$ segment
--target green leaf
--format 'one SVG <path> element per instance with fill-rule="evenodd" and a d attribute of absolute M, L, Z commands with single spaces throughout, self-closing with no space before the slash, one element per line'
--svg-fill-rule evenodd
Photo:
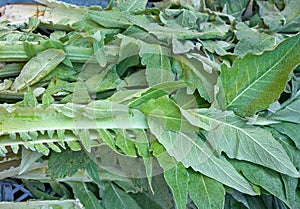
<path fill-rule="evenodd" d="M 300 29 L 299 23 L 300 19 L 300 6 L 299 2 L 290 0 L 285 2 L 285 7 L 283 11 L 282 10 L 282 15 L 285 17 L 286 21 L 281 31 L 286 33 L 293 32 L 298 32 Z"/>
<path fill-rule="evenodd" d="M 120 34 L 118 36 L 121 40 L 119 55 L 119 62 L 129 59 L 138 55 L 139 55 L 140 47 L 140 40 L 138 39 L 127 36 Z M 139 64 L 139 60 L 134 60 L 135 62 L 128 63 L 129 66 L 132 65 L 134 66 Z M 132 60 L 131 60 L 129 61 L 134 61 Z"/>
<path fill-rule="evenodd" d="M 187 89 L 185 88 L 183 89 L 179 89 L 174 96 L 173 94 L 172 97 L 172 98 L 179 107 L 185 109 L 194 109 L 198 107 L 197 99 L 196 96 L 187 94 Z"/>
<path fill-rule="evenodd" d="M 291 0 L 289 1 L 284 1 L 284 8 L 281 12 L 278 8 L 273 2 L 258 1 L 259 11 L 261 17 L 264 21 L 264 23 L 268 26 L 271 31 L 275 31 L 289 33 L 298 32 L 300 27 L 299 26 L 300 15 L 299 8 L 300 10 L 299 2 L 297 1 Z"/>
<path fill-rule="evenodd" d="M 204 40 L 203 39 L 202 44 L 205 50 L 207 50 L 212 53 L 215 53 L 219 55 L 223 56 L 229 53 L 226 50 L 231 48 L 233 46 L 230 43 L 223 41 Z"/>
<path fill-rule="evenodd" d="M 109 67 L 108 67 L 100 73 L 98 73 L 91 77 L 85 81 L 85 85 L 87 86 L 89 93 L 93 93 L 102 92 L 110 90 L 115 89 L 122 84 L 123 84 L 123 81 L 122 81 L 117 73 L 116 67 L 111 68 Z"/>
<path fill-rule="evenodd" d="M 79 82 L 73 83 L 74 84 L 72 89 L 73 93 L 72 98 L 72 102 L 78 104 L 86 104 L 90 102 L 91 100 L 88 90 L 88 89 L 85 83 L 81 81 L 77 81 Z"/>
<path fill-rule="evenodd" d="M 223 107 L 232 110 L 239 115 L 244 116 L 251 116 L 258 111 L 268 107 L 272 103 L 278 100 L 285 87 L 286 83 L 289 79 L 289 75 L 292 71 L 300 62 L 300 53 L 298 49 L 300 46 L 300 33 L 280 43 L 274 50 L 265 52 L 260 55 L 253 55 L 249 54 L 242 58 L 237 58 L 233 63 L 232 67 L 229 67 L 224 64 L 222 66 L 222 71 L 220 79 L 221 91 L 225 91 L 218 95 L 220 103 Z"/>
<path fill-rule="evenodd" d="M 45 109 L 47 107 L 54 102 L 54 98 L 50 95 L 46 93 L 44 93 L 42 97 L 42 104 Z"/>
<path fill-rule="evenodd" d="M 144 29 L 155 36 L 160 40 L 165 42 L 169 44 L 173 41 L 172 40 L 174 37 L 182 40 L 199 39 L 208 39 L 221 38 L 225 36 L 229 28 L 230 27 L 222 23 L 220 25 L 211 23 L 204 25 L 204 26 L 201 32 L 199 32 L 195 30 L 190 30 L 179 25 L 176 27 L 162 26 L 157 23 L 145 23 L 137 19 L 133 19 L 132 17 L 125 17 L 127 18 L 133 23 Z"/>
<path fill-rule="evenodd" d="M 70 199 L 73 195 L 67 186 L 63 183 L 58 181 L 52 180 L 50 181 L 49 182 L 49 183 L 54 192 L 59 195 L 63 198 L 66 199 Z"/>
<path fill-rule="evenodd" d="M 271 3 L 267 1 L 258 1 L 257 3 L 259 7 L 259 12 L 261 17 L 264 21 L 264 23 L 268 26 L 270 31 L 277 31 L 281 29 L 284 22 L 286 21 L 285 18 L 280 11 L 276 6 L 274 3 Z"/>
<path fill-rule="evenodd" d="M 186 169 L 182 164 L 177 162 L 174 158 L 169 156 L 163 146 L 158 143 L 156 143 L 152 146 L 151 146 L 154 155 L 157 159 L 161 167 L 163 168 L 164 172 L 164 177 L 171 190 L 173 194 L 176 205 L 178 209 L 185 209 L 187 204 L 188 185 L 189 181 L 189 177 L 188 173 Z"/>
<path fill-rule="evenodd" d="M 189 123 L 181 114 L 179 107 L 171 100 L 166 96 L 159 98 L 155 100 L 151 100 L 147 103 L 143 109 L 143 111 L 147 116 L 148 114 L 148 124 L 149 122 L 149 117 L 151 117 L 151 120 L 157 120 L 159 125 L 164 125 L 158 127 L 157 131 L 162 130 L 183 131 L 192 132 L 198 129 L 196 128 Z"/>
<path fill-rule="evenodd" d="M 87 152 L 91 152 L 92 140 L 90 137 L 90 135 L 89 130 L 85 129 L 83 131 L 82 129 L 79 133 L 79 138 L 82 144 L 86 150 Z"/>
<path fill-rule="evenodd" d="M 152 156 L 150 152 L 150 147 L 149 143 L 150 139 L 148 139 L 148 136 L 145 130 L 134 130 L 134 133 L 136 137 L 135 142 L 135 146 L 137 150 L 137 152 L 143 159 L 145 167 L 146 176 L 148 181 L 149 187 L 152 193 L 154 193 L 152 185 L 153 169 L 153 160 Z"/>
<path fill-rule="evenodd" d="M 237 3 L 235 0 L 225 0 L 225 3 L 226 13 L 238 18 L 240 18 L 247 6 L 249 2 L 249 0 L 242 0 Z"/>
<path fill-rule="evenodd" d="M 67 144 L 72 151 L 80 151 L 81 149 L 81 144 L 76 141 L 67 141 Z M 63 147 L 61 143 L 60 145 L 61 145 L 63 149 L 67 149 L 66 148 L 64 145 Z"/>
<path fill-rule="evenodd" d="M 28 89 L 26 93 L 24 94 L 24 98 L 23 102 L 25 107 L 34 107 L 38 105 L 38 102 L 31 88 L 29 86 Z"/>
<path fill-rule="evenodd" d="M 141 209 L 141 207 L 137 204 L 135 200 L 126 193 L 112 183 L 108 183 L 105 188 L 103 192 L 103 206 L 104 204 L 105 208 L 114 209 L 118 209 L 122 208 L 123 209 Z"/>
<path fill-rule="evenodd" d="M 204 13 L 197 12 L 192 10 L 182 9 L 170 9 L 164 11 L 160 13 L 160 19 L 164 24 L 169 26 L 172 27 L 176 27 L 179 25 L 183 27 L 183 28 L 187 28 L 192 30 L 195 29 L 199 29 L 199 23 L 206 22 L 208 19 L 208 14 Z"/>
<path fill-rule="evenodd" d="M 129 134 L 124 130 L 120 130 L 122 131 L 118 131 L 116 135 L 116 140 L 115 144 L 128 156 L 135 157 L 137 156 L 134 143 L 134 139 L 130 138 Z"/>
<path fill-rule="evenodd" d="M 71 150 L 67 149 L 62 153 L 52 153 L 50 156 L 48 164 L 48 174 L 53 177 L 56 178 L 62 178 L 68 176 L 72 176 L 80 169 L 84 169 L 85 166 L 89 159 L 87 157 L 84 153 L 85 152 L 79 151 L 75 152 Z"/>
<path fill-rule="evenodd" d="M 28 85 L 31 85 L 36 83 L 51 72 L 57 66 L 65 59 L 66 55 L 63 50 L 55 49 L 48 49 L 46 50 L 41 52 L 27 62 L 23 68 L 20 74 L 13 83 L 11 88 L 16 91 L 24 88 Z"/>
<path fill-rule="evenodd" d="M 243 201 L 246 203 L 242 204 L 243 203 L 236 201 L 238 200 L 235 200 L 233 196 L 229 195 L 225 197 L 227 198 L 226 199 L 224 209 L 249 209 L 249 207 L 246 200 Z M 245 204 L 247 204 L 247 207 L 244 205 Z"/>
<path fill-rule="evenodd" d="M 122 181 L 130 182 L 132 178 L 133 179 L 145 178 L 146 177 L 146 173 L 144 163 L 142 159 L 141 158 L 133 157 L 128 156 L 120 153 L 113 150 L 108 146 L 104 144 L 101 144 L 101 146 L 94 147 L 91 153 L 91 158 L 94 159 L 97 164 L 101 167 L 101 171 L 103 168 L 111 177 L 108 178 L 112 179 L 110 178 L 115 179 L 115 178 L 120 179 L 121 176 Z M 136 188 L 133 190 L 136 191 Z"/>
<path fill-rule="evenodd" d="M 86 16 L 100 25 L 106 28 L 126 28 L 132 24 L 124 17 L 126 15 L 120 11 L 115 11 L 109 10 L 111 11 L 106 11 L 102 10 L 104 11 L 89 11 Z"/>
<path fill-rule="evenodd" d="M 182 163 L 186 168 L 191 167 L 195 170 L 228 186 L 245 193 L 252 195 L 256 194 L 251 186 L 233 167 L 224 157 L 218 157 L 212 154 L 212 151 L 208 148 L 204 146 L 204 142 L 195 134 L 191 134 L 179 132 L 160 130 L 161 123 L 154 119 L 149 119 L 149 126 L 152 133 L 156 136 L 158 140 L 165 148 L 170 156 L 173 156 L 177 161 Z"/>
<path fill-rule="evenodd" d="M 50 142 L 46 144 L 50 147 L 49 148 L 56 152 L 61 152 L 61 149 L 59 148 L 60 147 L 55 144 L 51 142 Z"/>
<path fill-rule="evenodd" d="M 298 149 L 300 150 L 300 138 L 299 140 L 300 132 L 300 124 L 288 123 L 283 122 L 276 124 L 272 124 L 271 127 L 275 129 L 281 133 L 286 135 L 292 139 Z"/>
<path fill-rule="evenodd" d="M 127 12 L 134 13 L 139 12 L 145 9 L 147 2 L 147 0 L 119 0 L 120 4 L 118 5 L 118 9 L 122 12 Z"/>
<path fill-rule="evenodd" d="M 63 105 L 59 104 L 53 104 L 45 109 L 40 105 L 33 107 L 21 107 L 10 105 L 0 105 L 0 119 L 1 123 L 0 130 L 0 135 L 18 133 L 22 133 L 25 138 L 30 139 L 31 137 L 23 132 L 34 131 L 43 131 L 47 130 L 50 138 L 52 138 L 55 130 L 63 130 L 88 129 L 109 128 L 147 128 L 147 126 L 144 115 L 138 110 L 125 110 L 126 106 L 120 106 L 123 108 L 115 112 L 111 109 L 105 109 L 103 114 L 110 114 L 112 110 L 115 120 L 112 118 L 94 118 L 95 113 L 90 105 L 88 109 L 86 106 L 71 104 L 67 104 Z M 89 109 L 90 118 L 83 116 L 82 111 Z M 63 134 L 59 131 L 59 139 L 63 139 Z M 30 123 L 24 123 L 24 120 L 30 120 Z M 8 113 L 7 108 L 12 110 Z M 74 120 L 75 116 L 78 120 Z"/>
<path fill-rule="evenodd" d="M 204 68 L 203 61 L 195 58 L 196 57 L 189 57 L 182 55 L 175 55 L 175 59 L 179 61 L 183 72 L 183 80 L 188 83 L 188 94 L 191 94 L 197 89 L 201 96 L 205 99 L 210 102 L 213 102 L 214 98 L 214 87 L 217 82 L 217 77 L 218 77 L 217 73 L 213 70 L 208 71 Z"/>
<path fill-rule="evenodd" d="M 297 96 L 296 98 L 291 101 L 289 101 L 286 105 L 281 107 L 281 108 L 269 117 L 272 119 L 288 122 L 299 124 L 300 122 L 300 96 Z"/>
<path fill-rule="evenodd" d="M 221 209 L 224 207 L 225 197 L 225 190 L 222 184 L 201 174 L 191 170 L 189 170 L 189 175 L 190 179 L 189 186 L 189 194 L 191 198 L 196 205 L 198 209 Z"/>
<path fill-rule="evenodd" d="M 130 102 L 129 106 L 133 108 L 135 108 L 139 106 L 139 105 L 143 105 L 146 103 L 151 99 L 156 99 L 160 97 L 165 96 L 170 94 L 174 91 L 178 89 L 186 87 L 188 85 L 184 82 L 180 81 L 172 81 L 170 82 L 165 82 L 151 87 L 145 90 L 146 89 L 141 90 L 130 96 L 121 99 L 123 100 L 121 101 L 125 101 L 132 98 L 137 97 L 132 101 Z"/>
<path fill-rule="evenodd" d="M 148 44 L 144 43 L 141 45 L 141 49 L 139 53 L 142 59 L 142 61 L 141 59 L 142 64 L 146 66 L 146 77 L 148 82 L 150 86 L 161 83 L 175 80 L 175 74 L 172 72 L 171 67 L 170 58 L 171 54 L 169 49 L 160 45 L 156 44 Z"/>
<path fill-rule="evenodd" d="M 288 206 L 292 208 L 297 208 L 300 203 L 300 192 L 298 188 L 298 181 L 300 180 L 286 176 L 282 176 L 282 178 L 284 185 L 286 197 L 287 203 Z"/>
<path fill-rule="evenodd" d="M 38 160 L 38 159 L 42 157 L 42 154 L 38 152 L 34 152 L 26 149 L 24 147 L 22 150 L 22 157 L 21 161 L 19 174 L 21 174 L 27 171 L 30 166 Z"/>
<path fill-rule="evenodd" d="M 87 185 L 83 182 L 67 182 L 72 188 L 73 191 L 76 198 L 78 198 L 85 208 L 94 209 L 104 209 L 104 207 L 100 204 L 100 200 L 98 200 L 96 196 L 88 189 Z"/>
<path fill-rule="evenodd" d="M 134 194 L 130 194 L 143 209 L 174 209 L 173 197 L 167 184 L 163 176 L 160 172 L 159 175 L 154 175 L 153 178 L 153 193 L 146 191 L 141 192 Z"/>
<path fill-rule="evenodd" d="M 104 142 L 112 149 L 116 151 L 117 151 L 117 149 L 115 145 L 115 139 L 111 132 L 109 130 L 101 129 L 99 129 L 98 132 L 100 139 Z"/>
<path fill-rule="evenodd" d="M 285 174 L 295 177 L 299 177 L 299 173 L 293 165 L 289 157 L 281 145 L 273 137 L 271 133 L 264 129 L 246 124 L 242 119 L 230 112 L 223 112 L 211 109 L 197 109 L 199 110 L 182 111 L 183 115 L 194 125 L 206 129 L 208 132 L 206 137 L 210 144 L 212 146 L 217 149 L 219 153 L 223 151 L 231 158 L 248 161 L 259 164 Z"/>
<path fill-rule="evenodd" d="M 239 55 L 240 56 L 245 56 L 247 53 L 258 54 L 274 46 L 276 42 L 275 41 L 275 37 L 271 35 L 263 33 L 260 32 L 252 28 L 247 27 L 245 24 L 240 23 L 236 26 L 238 30 L 236 33 L 237 37 L 239 41 L 235 47 L 234 49 L 234 53 Z"/>
<path fill-rule="evenodd" d="M 262 167 L 257 165 L 245 162 L 239 161 L 232 161 L 232 163 L 236 168 L 238 170 L 242 172 L 245 177 L 246 178 L 251 182 L 256 185 L 261 187 L 267 191 L 274 195 L 286 203 L 288 203 L 286 200 L 286 194 L 285 196 L 284 186 L 280 175 L 277 173 L 267 168 Z"/>

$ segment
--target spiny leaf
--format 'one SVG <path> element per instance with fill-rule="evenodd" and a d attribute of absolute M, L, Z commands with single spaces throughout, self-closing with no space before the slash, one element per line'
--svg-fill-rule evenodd
<path fill-rule="evenodd" d="M 298 49 L 300 46 L 300 33 L 282 42 L 272 51 L 267 51 L 260 55 L 253 55 L 249 54 L 242 58 L 237 58 L 233 63 L 232 67 L 229 67 L 225 64 L 222 65 L 222 71 L 219 84 L 220 84 L 222 88 L 219 97 L 220 104 L 225 108 L 233 111 L 237 114 L 243 116 L 251 116 L 258 111 L 268 107 L 272 103 L 278 100 L 285 87 L 286 83 L 289 79 L 289 75 L 300 62 L 300 52 Z"/>
<path fill-rule="evenodd" d="M 53 138 L 54 132 L 54 130 L 47 130 L 47 135 L 48 133 L 49 138 Z"/>
<path fill-rule="evenodd" d="M 69 146 L 71 150 L 77 152 L 75 151 L 80 151 L 81 150 L 81 146 L 78 142 L 74 141 L 67 141 L 67 145 Z M 63 149 L 66 149 L 66 147 L 63 147 Z"/>
<path fill-rule="evenodd" d="M 16 154 L 18 153 L 19 149 L 20 148 L 18 144 L 14 144 L 10 145 L 10 147 L 11 148 L 13 153 Z"/>
<path fill-rule="evenodd" d="M 49 156 L 50 151 L 48 147 L 41 143 L 33 145 L 35 146 L 36 151 L 42 153 L 42 154 L 47 156 L 48 154 Z"/>
<path fill-rule="evenodd" d="M 7 151 L 6 147 L 1 146 L 0 149 L 0 155 L 1 157 L 5 157 L 8 152 L 8 149 Z"/>
<path fill-rule="evenodd" d="M 28 133 L 24 132 L 20 132 L 19 134 L 21 138 L 25 141 L 31 140 L 32 138 Z"/>
<path fill-rule="evenodd" d="M 16 133 L 10 133 L 9 136 L 10 139 L 15 140 L 17 136 Z"/>
<path fill-rule="evenodd" d="M 61 152 L 61 148 L 60 150 L 59 146 L 58 146 L 54 143 L 51 142 L 47 143 L 49 147 L 50 148 L 54 151 L 57 152 Z"/>
<path fill-rule="evenodd" d="M 33 146 L 35 145 L 30 143 L 26 142 L 28 143 L 24 142 L 23 145 L 26 149 L 28 149 L 32 151 L 36 151 L 35 147 Z"/>

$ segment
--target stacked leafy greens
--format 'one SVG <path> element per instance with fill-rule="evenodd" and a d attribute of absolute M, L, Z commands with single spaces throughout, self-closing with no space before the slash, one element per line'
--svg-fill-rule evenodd
<path fill-rule="evenodd" d="M 220 208 L 232 209 L 239 208 L 299 208 L 300 202 L 299 178 L 300 158 L 300 33 L 300 0 L 243 0 L 239 1 L 229 0 L 183 1 L 165 0 L 146 10 L 147 0 L 111 0 L 107 9 L 77 7 L 54 1 L 38 0 L 47 7 L 42 16 L 31 17 L 26 23 L 17 25 L 2 20 L 0 27 L 0 102 L 0 129 L 1 179 L 10 177 L 21 179 L 36 198 L 45 200 L 55 208 L 81 208 L 94 209 L 109 208 L 151 209 Z M 52 188 L 52 193 L 46 193 L 45 184 Z M 33 207 L 39 208 L 42 203 L 36 202 Z"/>

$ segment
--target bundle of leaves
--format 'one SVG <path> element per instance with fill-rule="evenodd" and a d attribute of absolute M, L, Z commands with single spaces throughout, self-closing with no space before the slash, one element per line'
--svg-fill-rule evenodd
<path fill-rule="evenodd" d="M 299 178 L 300 156 L 300 33 L 300 0 L 238 0 L 165 0 L 155 4 L 154 8 L 146 8 L 147 0 L 111 0 L 107 8 L 93 7 L 77 7 L 54 1 L 39 0 L 44 6 L 33 6 L 37 12 L 24 23 L 5 20 L 1 22 L 0 39 L 0 141 L 1 165 L 0 178 L 20 178 L 37 199 L 43 200 L 53 208 L 119 209 L 124 208 L 136 209 L 207 208 L 217 209 L 258 208 L 299 208 L 300 202 Z M 41 202 L 31 202 L 33 208 L 40 208 Z M 53 190 L 47 193 L 45 184 Z"/>

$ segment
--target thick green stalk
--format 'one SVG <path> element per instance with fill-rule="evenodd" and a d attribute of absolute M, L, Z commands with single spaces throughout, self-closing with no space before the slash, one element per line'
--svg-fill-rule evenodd
<path fill-rule="evenodd" d="M 23 132 L 66 130 L 96 129 L 111 129 L 115 128 L 130 129 L 142 129 L 147 128 L 146 120 L 143 114 L 137 110 L 130 110 L 128 117 L 124 117 L 124 114 L 112 113 L 110 109 L 100 111 L 106 116 L 101 118 L 97 117 L 92 119 L 86 116 L 83 112 L 86 107 L 84 105 L 80 106 L 76 105 L 76 110 L 69 110 L 69 112 L 58 111 L 57 109 L 62 108 L 64 105 L 55 104 L 57 105 L 52 105 L 45 109 L 41 106 L 27 108 L 19 107 L 15 107 L 8 105 L 0 105 L 0 136 L 6 134 L 13 134 Z M 98 114 L 97 109 L 94 114 Z M 69 117 L 65 116 L 67 115 L 72 115 Z"/>
<path fill-rule="evenodd" d="M 19 75 L 19 74 L 22 69 L 24 65 L 23 63 L 11 63 L 13 64 L 9 64 L 2 67 L 0 67 L 0 79 L 5 78 L 15 77 L 15 76 Z"/>
<path fill-rule="evenodd" d="M 13 44 L 9 44 L 6 42 L 0 41 L 0 62 L 25 62 L 29 60 L 30 58 L 26 53 L 25 49 L 24 48 L 23 42 L 17 42 Z M 92 63 L 96 63 L 97 61 L 94 55 L 93 50 L 92 48 L 87 48 L 72 46 L 65 46 L 65 51 L 70 61 L 74 62 L 83 63 L 87 62 Z M 46 48 L 40 44 L 36 42 L 37 43 L 30 43 L 34 45 L 34 49 L 37 53 L 38 52 L 45 50 Z"/>

